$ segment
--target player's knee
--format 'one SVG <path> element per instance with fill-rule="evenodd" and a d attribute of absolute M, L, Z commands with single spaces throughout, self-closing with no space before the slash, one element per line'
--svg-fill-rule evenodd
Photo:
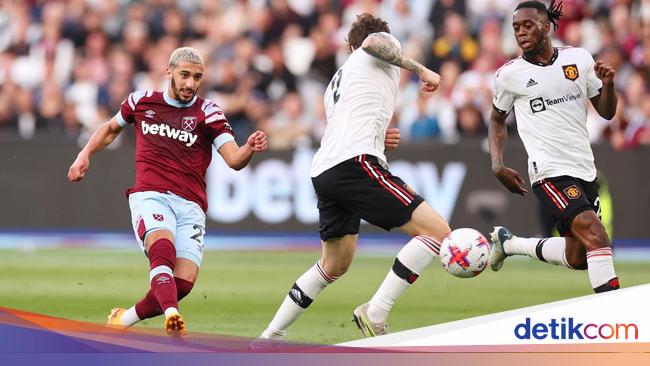
<path fill-rule="evenodd" d="M 330 261 L 323 260 L 323 269 L 329 276 L 334 277 L 339 277 L 345 274 L 348 270 L 352 262 L 347 260 L 335 259 L 337 260 L 328 260 Z"/>
<path fill-rule="evenodd" d="M 602 224 L 599 221 L 595 220 L 589 224 L 587 231 L 587 243 L 585 243 L 587 250 L 593 250 L 601 248 L 610 246 L 609 238 Z"/>
<path fill-rule="evenodd" d="M 171 241 L 173 244 L 174 240 L 174 236 L 169 230 L 163 229 L 159 229 L 153 231 L 146 234 L 145 243 L 146 249 L 149 250 L 151 246 L 161 239 L 165 239 Z"/>
<path fill-rule="evenodd" d="M 328 274 L 333 277 L 339 277 L 345 274 L 348 270 L 351 264 L 352 263 L 340 263 L 339 265 L 335 267 L 332 271 L 327 271 Z"/>
<path fill-rule="evenodd" d="M 609 238 L 603 225 L 594 213 L 590 211 L 585 211 L 576 217 L 572 226 L 573 231 L 576 231 L 577 236 L 588 251 L 610 246 Z"/>
<path fill-rule="evenodd" d="M 434 239 L 441 242 L 443 239 L 451 233 L 451 229 L 447 222 L 437 223 L 435 227 L 425 228 L 415 235 L 423 235 Z"/>
<path fill-rule="evenodd" d="M 587 263 L 586 256 L 582 255 L 576 255 L 572 256 L 567 256 L 566 260 L 570 267 L 575 270 L 586 270 L 587 268 Z"/>

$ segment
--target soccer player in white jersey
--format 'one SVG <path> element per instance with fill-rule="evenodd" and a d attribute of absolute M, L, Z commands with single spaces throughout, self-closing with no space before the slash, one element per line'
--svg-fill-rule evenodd
<path fill-rule="evenodd" d="M 524 238 L 515 236 L 506 228 L 497 226 L 491 234 L 493 245 L 491 268 L 495 271 L 499 270 L 508 255 L 527 255 L 545 262 L 575 269 L 587 269 L 592 287 L 596 293 L 619 289 L 619 283 L 614 267 L 610 241 L 600 218 L 597 174 L 586 128 L 587 104 L 589 100 L 602 118 L 610 119 L 614 116 L 617 102 L 614 86 L 615 69 L 603 61 L 595 61 L 585 49 L 568 47 L 553 47 L 549 34 L 551 22 L 556 28 L 561 12 L 561 2 L 558 6 L 552 1 L 548 8 L 539 1 L 527 1 L 519 4 L 514 11 L 513 24 L 516 41 L 523 51 L 522 56 L 507 63 L 498 70 L 495 82 L 494 107 L 490 118 L 489 135 L 492 170 L 501 183 L 514 193 L 525 195 L 524 181 L 516 171 L 505 166 L 503 160 L 503 151 L 507 136 L 505 124 L 506 116 L 514 108 L 519 133 L 528 154 L 528 170 L 534 193 L 555 219 L 558 228 L 563 237 L 547 238 Z"/>
<path fill-rule="evenodd" d="M 348 270 L 355 251 L 361 218 L 387 230 L 398 228 L 413 238 L 399 252 L 392 268 L 372 299 L 354 310 L 354 318 L 365 336 L 387 334 L 386 319 L 394 303 L 439 253 L 439 243 L 450 231 L 447 222 L 399 178 L 389 173 L 384 153 L 386 132 L 395 107 L 400 68 L 413 72 L 421 79 L 423 92 L 433 92 L 438 87 L 440 76 L 402 53 L 400 43 L 390 33 L 386 22 L 369 14 L 361 14 L 353 24 L 347 38 L 351 53 L 348 59 L 331 80 L 324 97 L 328 123 L 320 147 L 313 160 L 311 176 L 318 199 L 320 237 L 322 241 L 322 257 L 295 282 L 261 338 L 280 339 L 286 334 L 286 330 L 312 302 L 323 289 L 334 282 Z"/>

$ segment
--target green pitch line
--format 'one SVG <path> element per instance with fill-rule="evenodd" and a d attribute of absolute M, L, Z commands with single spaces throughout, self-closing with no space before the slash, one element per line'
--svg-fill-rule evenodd
<path fill-rule="evenodd" d="M 0 249 L 0 306 L 71 319 L 103 323 L 111 307 L 128 307 L 141 298 L 148 287 L 148 264 L 141 252 L 88 249 L 61 249 L 26 252 Z M 415 284 L 395 306 L 389 319 L 392 331 L 398 331 L 590 294 L 588 274 L 527 260 L 507 261 L 500 273 L 485 272 L 475 279 L 457 279 L 446 273 L 437 262 L 422 275 Z M 188 324 L 188 330 L 254 337 L 260 334 L 272 317 L 295 279 L 317 260 L 319 252 L 247 252 L 214 251 L 206 253 L 197 285 L 187 299 L 180 303 L 181 312 Z M 323 292 L 290 330 L 288 340 L 323 343 L 336 343 L 360 338 L 360 333 L 351 321 L 352 309 L 369 299 L 385 276 L 393 261 L 392 257 L 358 256 L 345 276 Z M 623 287 L 648 283 L 648 262 L 620 262 L 615 266 Z M 141 322 L 141 326 L 162 327 L 162 318 Z"/>

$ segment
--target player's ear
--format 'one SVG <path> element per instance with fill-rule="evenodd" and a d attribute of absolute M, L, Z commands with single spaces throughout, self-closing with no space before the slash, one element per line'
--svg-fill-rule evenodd
<path fill-rule="evenodd" d="M 172 67 L 170 66 L 168 66 L 166 70 L 166 75 L 169 80 L 171 80 L 172 76 Z"/>
<path fill-rule="evenodd" d="M 550 32 L 550 28 L 551 24 L 550 21 L 546 20 L 542 22 L 543 26 L 542 31 L 543 29 L 544 34 L 548 34 Z"/>

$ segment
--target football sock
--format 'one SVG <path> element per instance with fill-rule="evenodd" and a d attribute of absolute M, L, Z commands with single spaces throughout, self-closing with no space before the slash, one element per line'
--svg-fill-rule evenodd
<path fill-rule="evenodd" d="M 168 308 L 178 309 L 177 289 L 173 274 L 174 265 L 176 260 L 176 252 L 173 243 L 167 239 L 159 239 L 151 245 L 148 254 L 150 262 L 150 276 L 151 290 L 164 313 L 166 314 Z"/>
<path fill-rule="evenodd" d="M 267 328 L 262 334 L 261 338 L 277 338 L 282 335 L 286 334 L 286 329 L 296 320 L 313 301 L 318 294 L 326 287 L 338 279 L 338 277 L 329 276 L 324 270 L 319 261 L 297 279 Z"/>
<path fill-rule="evenodd" d="M 137 310 L 136 306 L 132 306 L 131 308 L 125 310 L 125 312 L 121 315 L 120 319 L 119 319 L 122 324 L 126 326 L 131 326 L 145 318 L 140 318 L 137 312 Z M 156 301 L 156 305 L 157 307 L 157 303 Z"/>
<path fill-rule="evenodd" d="M 596 293 L 604 292 L 619 289 L 619 282 L 614 269 L 612 251 L 611 247 L 604 247 L 593 250 L 587 252 L 587 257 L 588 273 L 592 287 Z"/>
<path fill-rule="evenodd" d="M 130 312 L 128 317 L 124 315 L 122 316 L 121 321 L 126 325 L 130 326 L 138 322 L 138 321 L 154 317 L 162 314 L 163 312 L 152 290 L 149 290 L 143 299 L 131 308 L 126 311 Z M 192 291 L 194 283 L 178 277 L 174 277 L 177 289 L 177 298 L 179 302 Z"/>
<path fill-rule="evenodd" d="M 507 240 L 503 243 L 506 254 L 511 255 L 526 255 L 530 257 L 538 259 L 541 261 L 570 268 L 572 268 L 568 263 L 566 259 L 566 239 L 561 237 L 539 238 L 522 238 L 514 235 L 512 239 Z"/>
<path fill-rule="evenodd" d="M 367 314 L 369 319 L 374 323 L 381 323 L 386 321 L 389 312 L 396 301 L 402 294 L 419 276 L 423 272 L 433 259 L 439 255 L 440 245 L 437 241 L 429 237 L 420 235 L 413 238 L 401 249 L 397 256 L 391 269 L 388 273 L 385 279 L 369 302 Z"/>

